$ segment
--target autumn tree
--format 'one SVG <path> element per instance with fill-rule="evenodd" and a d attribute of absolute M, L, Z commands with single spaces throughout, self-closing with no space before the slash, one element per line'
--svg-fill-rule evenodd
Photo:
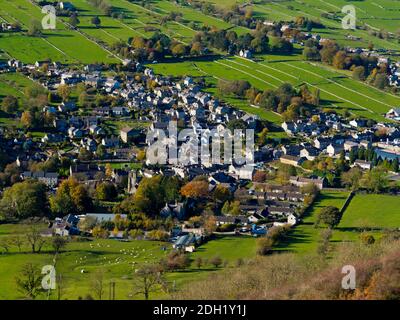
<path fill-rule="evenodd" d="M 182 187 L 181 192 L 182 195 L 188 198 L 198 199 L 199 198 L 205 198 L 209 195 L 208 184 L 206 181 L 191 181 L 184 186 Z"/>
<path fill-rule="evenodd" d="M 40 253 L 43 246 L 46 242 L 45 238 L 42 236 L 37 226 L 32 225 L 26 233 L 27 242 L 28 242 L 31 248 L 32 253 Z"/>
<path fill-rule="evenodd" d="M 80 213 L 84 213 L 92 207 L 92 200 L 86 187 L 78 182 L 75 178 L 70 177 L 69 179 L 63 181 L 60 185 L 55 195 L 50 198 L 50 206 L 53 213 L 57 214 Z"/>
<path fill-rule="evenodd" d="M 17 111 L 18 109 L 18 100 L 16 97 L 9 95 L 5 97 L 2 102 L 2 110 L 7 113 L 13 113 Z"/>

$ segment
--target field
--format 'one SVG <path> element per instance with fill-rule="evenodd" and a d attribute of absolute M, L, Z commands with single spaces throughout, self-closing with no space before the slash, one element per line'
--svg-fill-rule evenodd
<path fill-rule="evenodd" d="M 92 63 L 96 61 L 113 62 L 117 62 L 118 60 L 93 41 L 81 34 L 70 29 L 58 19 L 57 22 L 56 30 L 48 30 L 44 31 L 41 37 L 30 37 L 21 33 L 6 34 L 0 37 L 0 48 L 9 55 L 24 62 L 31 63 L 40 60 L 50 59 L 66 63 Z M 27 0 L 0 0 L 0 16 L 1 20 L 11 23 L 19 21 L 25 32 L 33 20 L 41 21 L 44 16 L 41 12 L 41 9 Z M 90 55 L 86 54 L 90 51 Z"/>
<path fill-rule="evenodd" d="M 365 228 L 379 229 L 390 228 L 400 228 L 400 197 L 396 196 L 367 194 L 366 195 L 360 194 L 355 196 L 350 205 L 346 210 L 339 225 L 339 229 L 347 229 L 354 230 Z"/>
<path fill-rule="evenodd" d="M 126 299 L 130 298 L 141 299 L 140 296 L 128 297 L 133 288 L 132 279 L 135 269 L 147 263 L 157 263 L 161 258 L 165 257 L 171 248 L 170 244 L 152 241 L 139 241 L 121 242 L 114 240 L 94 240 L 82 242 L 72 242 L 56 257 L 56 271 L 62 276 L 63 292 L 63 299 L 76 299 L 80 296 L 84 296 L 92 291 L 90 287 L 94 272 L 100 270 L 104 273 L 105 293 L 105 299 L 108 299 L 108 285 L 111 280 L 116 282 L 116 299 Z M 29 253 L 29 248 L 25 243 L 20 254 L 16 247 L 11 247 L 9 253 L 4 253 L 3 248 L 0 257 L 0 299 L 17 299 L 22 298 L 21 294 L 16 290 L 15 279 L 23 265 L 29 261 L 41 267 L 45 265 L 53 264 L 54 254 L 49 246 L 45 247 L 42 253 L 38 254 Z M 197 252 L 191 254 L 192 261 L 197 257 L 204 259 L 210 259 L 217 255 L 228 262 L 225 267 L 233 267 L 238 258 L 252 258 L 255 254 L 255 238 L 218 237 L 200 247 Z M 199 279 L 221 269 L 208 265 L 199 269 L 193 264 L 186 270 L 167 274 L 167 280 L 170 285 L 177 288 L 180 284 Z M 22 238 L 28 227 L 21 225 L 0 225 L 0 241 L 7 238 L 19 234 Z M 160 291 L 152 297 L 165 298 L 167 294 Z M 50 299 L 55 299 L 57 294 L 53 293 Z M 168 250 L 161 250 L 164 246 Z"/>
<path fill-rule="evenodd" d="M 154 31 L 158 30 L 183 43 L 189 43 L 201 25 L 209 25 L 218 28 L 233 28 L 240 33 L 250 31 L 245 28 L 239 28 L 221 20 L 204 14 L 189 7 L 179 7 L 167 0 L 152 1 L 149 9 L 127 0 L 109 0 L 114 8 L 124 14 L 122 18 L 113 18 L 105 16 L 96 8 L 91 6 L 86 0 L 72 0 L 81 15 L 79 29 L 82 33 L 68 29 L 63 22 L 67 18 L 60 18 L 55 31 L 47 31 L 42 38 L 28 37 L 19 35 L 3 36 L 0 40 L 0 47 L 13 56 L 29 62 L 49 57 L 55 60 L 74 63 L 87 62 L 89 58 L 95 61 L 107 61 L 111 55 L 98 44 L 110 45 L 118 41 L 125 41 L 134 36 L 149 37 Z M 234 57 L 217 57 L 206 60 L 188 61 L 170 61 L 152 66 L 159 74 L 180 76 L 184 75 L 205 76 L 211 86 L 215 86 L 218 79 L 246 79 L 259 89 L 273 89 L 287 82 L 297 87 L 306 83 L 311 89 L 319 88 L 323 105 L 341 111 L 348 110 L 356 115 L 380 121 L 389 109 L 400 104 L 400 97 L 383 92 L 368 85 L 351 79 L 349 73 L 337 71 L 322 65 L 310 63 L 302 59 L 301 51 L 297 49 L 297 53 L 290 56 L 274 55 L 259 55 L 256 62 Z M 39 8 L 33 5 L 27 0 L 10 1 L 1 0 L 0 3 L 4 3 L 0 12 L 0 16 L 7 20 L 18 20 L 26 27 L 33 18 L 40 19 L 41 15 Z M 287 11 L 286 6 L 292 6 L 292 16 L 295 17 L 304 12 L 298 8 L 301 1 L 267 2 L 258 1 L 254 7 L 255 14 L 262 14 L 262 10 L 276 12 L 282 14 Z M 224 97 L 237 107 L 246 111 L 258 114 L 263 118 L 279 125 L 282 121 L 279 115 L 249 106 L 247 102 L 231 97 Z M 163 16 L 178 9 L 183 15 L 182 22 L 170 21 L 161 26 L 159 19 Z M 310 1 L 305 1 L 302 10 L 316 10 L 320 13 L 329 8 L 334 11 L 332 5 L 315 0 L 318 10 L 309 6 Z M 101 20 L 101 28 L 95 28 L 90 21 L 97 14 Z M 212 87 L 209 92 L 218 94 Z M 35 50 L 26 50 L 28 45 Z M 265 13 L 267 19 L 269 14 Z M 90 55 L 85 54 L 90 51 Z"/>
<path fill-rule="evenodd" d="M 312 207 L 305 215 L 302 223 L 291 232 L 287 240 L 279 244 L 276 250 L 281 251 L 289 251 L 301 254 L 316 254 L 319 240 L 320 240 L 320 233 L 323 229 L 314 227 L 317 216 L 321 208 L 328 206 L 334 206 L 341 208 L 344 204 L 349 193 L 344 192 L 335 192 L 323 191 Z"/>
<path fill-rule="evenodd" d="M 152 66 L 155 72 L 175 76 L 189 75 L 200 76 L 207 76 L 210 83 L 215 85 L 218 79 L 234 80 L 239 79 L 246 80 L 259 89 L 275 89 L 284 83 L 290 83 L 297 88 L 306 83 L 310 89 L 317 88 L 321 91 L 322 105 L 335 109 L 339 112 L 347 110 L 356 115 L 377 120 L 383 120 L 383 114 L 396 105 L 400 104 L 400 97 L 381 91 L 366 84 L 351 79 L 348 74 L 338 72 L 328 67 L 303 61 L 300 55 L 285 56 L 281 55 L 264 55 L 257 57 L 261 60 L 256 62 L 237 57 L 221 58 L 205 61 L 194 61 L 162 63 Z M 281 122 L 280 116 L 265 115 L 266 119 L 277 123 Z"/>
<path fill-rule="evenodd" d="M 383 39 L 372 35 L 367 31 L 362 29 L 350 30 L 343 29 L 341 20 L 344 15 L 341 11 L 345 5 L 353 5 L 356 9 L 356 20 L 357 26 L 363 28 L 368 27 L 376 31 L 381 30 L 396 33 L 398 29 L 397 25 L 399 9 L 399 2 L 392 0 L 373 1 L 375 0 L 357 1 L 335 0 L 297 0 L 275 1 L 259 0 L 253 2 L 252 10 L 254 15 L 260 18 L 271 21 L 294 21 L 296 17 L 303 16 L 315 21 L 319 21 L 324 24 L 326 28 L 313 29 L 313 33 L 319 33 L 322 37 L 327 38 L 335 39 L 343 45 L 355 47 L 362 46 L 366 47 L 370 41 L 378 48 L 391 49 L 397 51 L 400 49 L 400 45 L 394 40 Z M 221 7 L 228 8 L 236 3 L 240 4 L 247 1 L 221 0 L 207 0 L 208 2 L 213 3 Z M 331 13 L 336 14 L 337 18 L 328 18 L 321 15 Z M 360 40 L 349 40 L 348 35 L 360 37 Z"/>

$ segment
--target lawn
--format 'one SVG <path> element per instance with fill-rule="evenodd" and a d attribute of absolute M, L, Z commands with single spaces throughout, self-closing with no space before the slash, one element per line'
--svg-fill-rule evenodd
<path fill-rule="evenodd" d="M 371 228 L 375 229 L 394 228 L 400 228 L 400 197 L 388 195 L 368 194 L 359 194 L 354 197 L 349 206 L 346 210 L 338 227 L 340 229 L 348 229 Z"/>
<path fill-rule="evenodd" d="M 340 209 L 344 204 L 348 196 L 348 192 L 342 192 L 322 191 L 322 192 L 312 207 L 305 215 L 301 224 L 295 227 L 293 231 L 289 235 L 288 239 L 277 246 L 276 251 L 290 251 L 301 254 L 315 254 L 317 249 L 320 238 L 320 234 L 323 228 L 315 228 L 314 225 L 318 214 L 322 208 L 329 206 L 334 206 Z"/>
<path fill-rule="evenodd" d="M 169 243 L 136 240 L 127 242 L 93 239 L 94 241 L 70 242 L 64 250 L 57 256 L 56 263 L 57 274 L 62 275 L 63 299 L 76 299 L 89 293 L 93 294 L 91 287 L 91 282 L 95 273 L 100 270 L 104 275 L 105 299 L 108 299 L 108 288 L 110 281 L 114 281 L 116 285 L 116 299 L 127 299 L 132 289 L 132 278 L 136 269 L 148 263 L 156 263 L 166 256 L 172 248 Z M 24 297 L 16 290 L 15 280 L 24 264 L 30 262 L 40 267 L 53 264 L 54 254 L 50 246 L 45 246 L 40 254 L 34 254 L 30 253 L 28 244 L 24 243 L 21 254 L 15 246 L 11 246 L 7 254 L 1 247 L 0 262 L 0 299 L 19 299 Z M 255 254 L 255 239 L 250 237 L 218 237 L 198 248 L 197 252 L 190 254 L 192 261 L 199 257 L 203 259 L 210 259 L 215 256 L 219 256 L 228 263 L 226 267 L 233 267 L 238 258 L 252 258 Z M 216 268 L 208 264 L 198 269 L 193 262 L 188 269 L 179 272 L 167 273 L 166 279 L 171 286 L 178 287 L 184 283 L 207 277 L 210 273 L 222 270 L 223 266 Z M 0 242 L 12 236 L 20 235 L 22 239 L 29 228 L 26 224 L 8 224 L 0 226 Z M 166 293 L 161 292 L 153 293 L 152 298 L 167 298 Z M 57 294 L 53 293 L 49 299 L 55 299 Z M 40 299 L 47 298 L 43 294 Z M 135 299 L 141 299 L 138 295 Z M 163 250 L 164 246 L 168 250 Z"/>

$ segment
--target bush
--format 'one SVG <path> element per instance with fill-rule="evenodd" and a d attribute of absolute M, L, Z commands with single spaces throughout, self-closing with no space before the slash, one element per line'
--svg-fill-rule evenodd
<path fill-rule="evenodd" d="M 162 241 L 167 241 L 169 238 L 169 233 L 163 230 L 153 230 L 147 233 L 147 237 L 149 240 Z"/>
<path fill-rule="evenodd" d="M 217 228 L 217 232 L 231 232 L 235 230 L 237 226 L 236 224 L 224 224 L 222 225 Z"/>

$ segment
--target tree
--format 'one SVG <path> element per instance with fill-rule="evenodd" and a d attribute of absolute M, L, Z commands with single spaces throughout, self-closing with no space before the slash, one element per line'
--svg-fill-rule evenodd
<path fill-rule="evenodd" d="M 223 214 L 228 215 L 237 216 L 241 214 L 242 214 L 242 212 L 240 208 L 240 201 L 226 201 L 224 205 L 221 210 Z"/>
<path fill-rule="evenodd" d="M 36 20 L 32 20 L 28 28 L 28 33 L 27 31 L 28 36 L 36 37 L 37 36 L 41 36 L 41 26 L 40 22 Z"/>
<path fill-rule="evenodd" d="M 380 167 L 376 167 L 371 170 L 366 172 L 361 180 L 361 186 L 362 186 L 368 190 L 377 193 L 379 193 L 385 190 L 389 182 L 387 173 L 385 168 Z"/>
<path fill-rule="evenodd" d="M 26 234 L 26 236 L 27 240 L 31 247 L 32 253 L 40 253 L 43 246 L 46 242 L 45 238 L 43 238 L 38 228 L 39 227 L 32 225 Z"/>
<path fill-rule="evenodd" d="M 21 123 L 25 128 L 30 129 L 34 127 L 34 117 L 31 111 L 24 111 L 21 116 L 21 120 L 20 118 Z"/>
<path fill-rule="evenodd" d="M 110 201 L 115 200 L 118 194 L 117 190 L 114 184 L 109 182 L 103 182 L 96 187 L 96 198 L 103 201 Z"/>
<path fill-rule="evenodd" d="M 102 300 L 104 292 L 104 274 L 103 270 L 99 269 L 101 270 L 96 270 L 94 274 L 92 275 L 91 284 L 91 290 L 97 298 L 98 300 Z"/>
<path fill-rule="evenodd" d="M 164 277 L 162 268 L 158 265 L 145 265 L 138 270 L 134 275 L 134 286 L 132 294 L 134 295 L 143 294 L 145 300 L 149 300 L 150 293 L 155 292 L 160 287 L 164 287 L 166 282 Z"/>
<path fill-rule="evenodd" d="M 41 270 L 35 265 L 31 263 L 26 263 L 22 268 L 19 275 L 16 279 L 17 289 L 28 298 L 34 299 L 43 292 L 42 283 L 42 279 Z"/>
<path fill-rule="evenodd" d="M 217 185 L 213 193 L 213 198 L 216 203 L 218 202 L 223 203 L 232 198 L 232 195 L 228 188 L 221 185 Z"/>
<path fill-rule="evenodd" d="M 375 243 L 375 239 L 373 235 L 366 233 L 362 233 L 360 236 L 360 238 L 361 242 L 365 245 L 371 245 Z"/>
<path fill-rule="evenodd" d="M 2 102 L 2 110 L 7 113 L 13 113 L 17 111 L 18 109 L 18 100 L 16 97 L 9 95 L 5 97 Z"/>
<path fill-rule="evenodd" d="M 201 269 L 203 262 L 202 258 L 201 257 L 197 257 L 195 260 L 195 264 L 198 269 Z"/>
<path fill-rule="evenodd" d="M 59 95 L 62 99 L 63 101 L 67 101 L 71 93 L 71 90 L 69 86 L 65 84 L 61 84 L 57 89 L 58 96 Z"/>
<path fill-rule="evenodd" d="M 273 249 L 274 242 L 271 238 L 267 237 L 262 237 L 258 239 L 257 240 L 257 254 L 261 256 L 264 256 L 270 254 L 272 251 L 272 247 Z"/>
<path fill-rule="evenodd" d="M 93 205 L 91 197 L 90 197 L 87 189 L 84 185 L 77 183 L 79 182 L 75 179 L 71 177 L 68 179 L 63 181 L 60 185 L 55 195 L 50 198 L 50 203 L 51 211 L 55 214 L 82 213 L 83 213 L 90 209 Z"/>
<path fill-rule="evenodd" d="M 358 66 L 354 68 L 353 73 L 352 75 L 354 79 L 358 80 L 363 81 L 366 79 L 366 74 L 365 67 L 361 66 Z"/>
<path fill-rule="evenodd" d="M 91 20 L 91 22 L 94 26 L 95 25 L 96 28 L 99 28 L 101 24 L 101 21 L 99 17 L 98 16 L 94 16 Z"/>
<path fill-rule="evenodd" d="M 208 183 L 205 181 L 191 181 L 184 186 L 182 187 L 181 192 L 182 195 L 188 198 L 192 198 L 196 199 L 201 198 L 205 198 L 207 197 L 209 193 L 208 188 Z"/>
<path fill-rule="evenodd" d="M 11 238 L 10 242 L 17 247 L 19 252 L 21 252 L 21 249 L 24 242 L 21 236 L 17 235 Z"/>
<path fill-rule="evenodd" d="M 172 55 L 176 57 L 181 57 L 185 55 L 186 53 L 186 49 L 185 45 L 179 43 L 175 45 L 174 45 L 171 50 Z"/>
<path fill-rule="evenodd" d="M 355 191 L 359 189 L 360 185 L 360 181 L 362 176 L 362 169 L 357 166 L 352 168 L 348 171 L 342 173 L 341 178 L 342 184 L 348 187 L 353 191 Z"/>
<path fill-rule="evenodd" d="M 222 263 L 222 259 L 218 256 L 213 256 L 215 257 L 211 258 L 210 263 L 216 267 L 214 268 L 218 268 Z"/>
<path fill-rule="evenodd" d="M 387 75 L 383 73 L 378 73 L 376 76 L 374 82 L 373 80 L 373 85 L 379 89 L 383 90 L 384 88 L 388 86 L 389 82 L 388 81 Z"/>
<path fill-rule="evenodd" d="M 104 239 L 108 238 L 109 234 L 109 232 L 105 229 L 100 226 L 96 226 L 92 229 L 92 233 L 93 237 L 98 238 Z"/>
<path fill-rule="evenodd" d="M 321 222 L 327 225 L 331 228 L 333 228 L 340 223 L 341 215 L 339 208 L 333 206 L 329 206 L 327 207 L 322 208 L 317 218 L 316 224 L 317 226 Z"/>
<path fill-rule="evenodd" d="M 30 217 L 45 216 L 48 212 L 48 200 L 46 186 L 42 182 L 30 181 L 28 180 L 20 183 L 16 183 L 11 187 L 5 190 L 3 196 L 0 202 L 0 207 L 6 214 L 10 218 L 22 219 Z"/>
<path fill-rule="evenodd" d="M 76 28 L 79 23 L 80 25 L 80 20 L 78 18 L 76 13 L 74 13 L 70 16 L 69 20 L 69 24 L 74 28 Z"/>
<path fill-rule="evenodd" d="M 55 252 L 55 253 L 59 253 L 67 244 L 67 240 L 63 237 L 60 236 L 56 236 L 52 238 L 51 244 Z"/>

